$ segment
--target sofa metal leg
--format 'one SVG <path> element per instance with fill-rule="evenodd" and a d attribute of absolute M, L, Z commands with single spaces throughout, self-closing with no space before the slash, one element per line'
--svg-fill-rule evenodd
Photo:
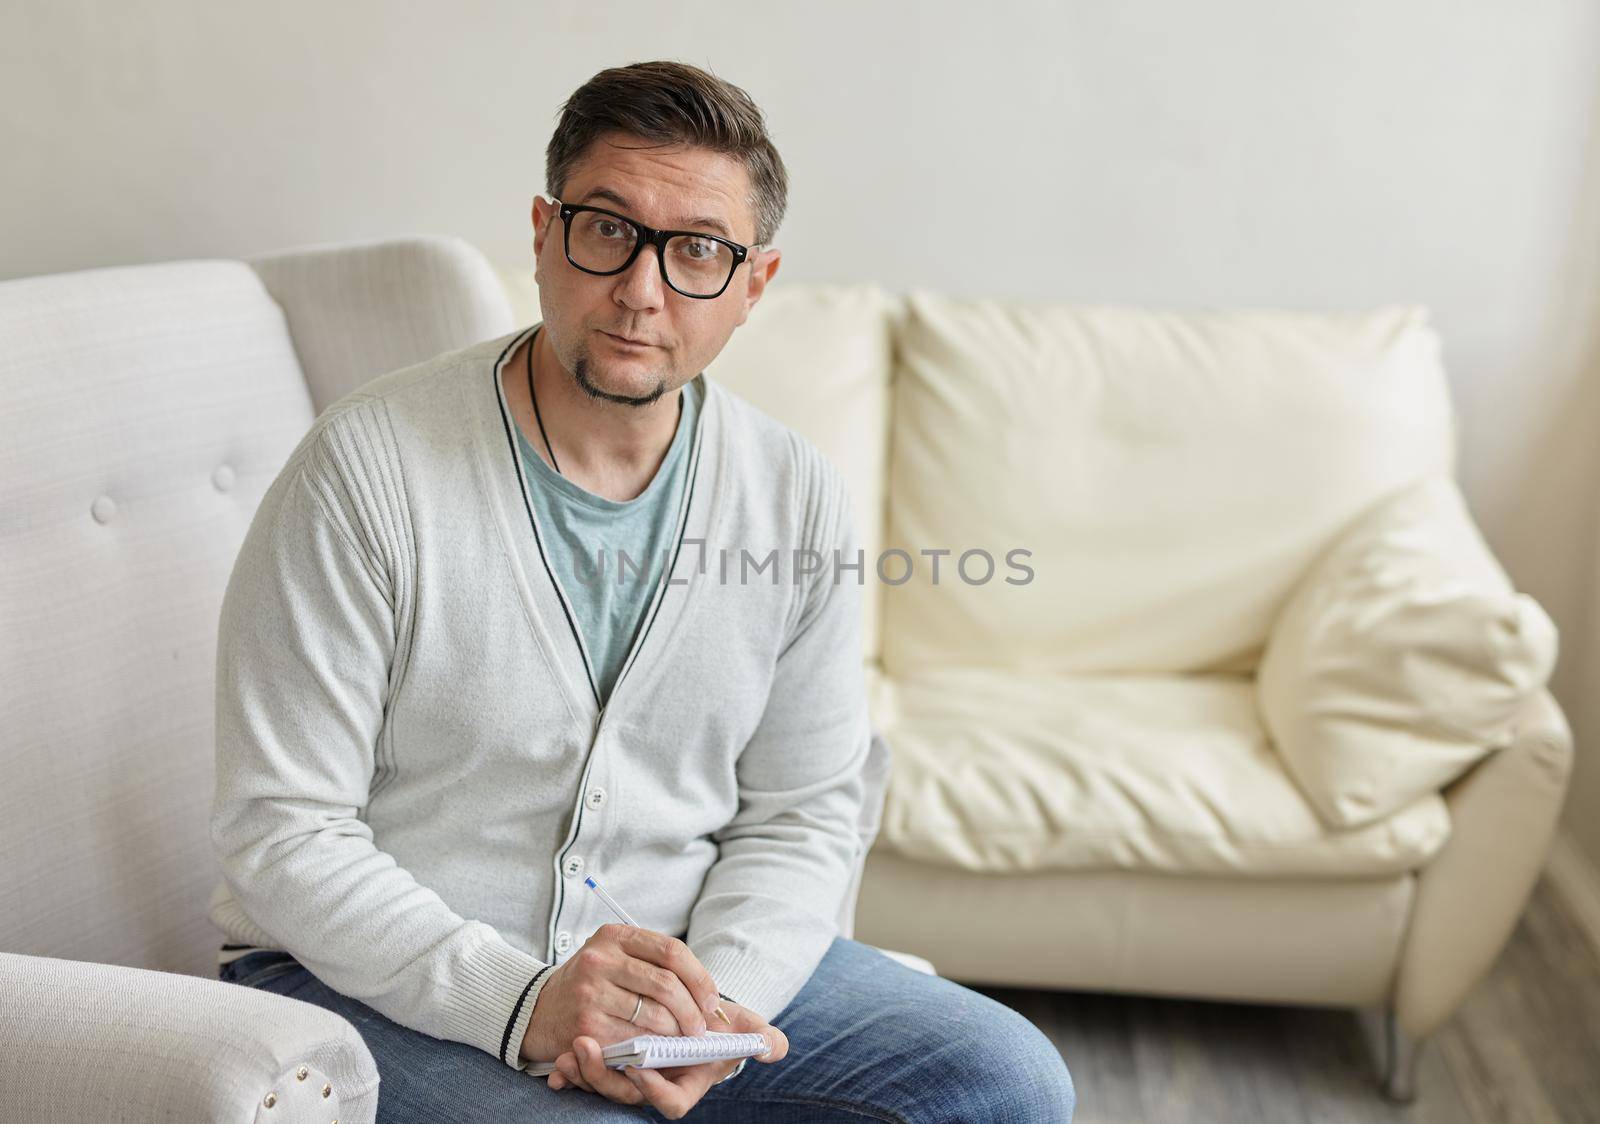
<path fill-rule="evenodd" d="M 1415 1039 L 1401 1028 L 1395 1012 L 1391 1009 L 1385 1011 L 1385 1028 L 1387 1044 L 1386 1071 L 1384 1077 L 1384 1094 L 1392 1101 L 1399 1103 L 1411 1103 L 1415 1097 L 1415 1075 L 1417 1055 L 1422 1045 L 1422 1040 Z"/>

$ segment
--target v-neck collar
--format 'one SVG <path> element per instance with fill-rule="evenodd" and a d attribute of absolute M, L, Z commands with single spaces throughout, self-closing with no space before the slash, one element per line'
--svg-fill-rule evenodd
<path fill-rule="evenodd" d="M 548 557 L 549 536 L 539 523 L 517 437 L 517 427 L 505 397 L 501 372 L 508 357 L 541 326 L 537 324 L 492 342 L 487 369 L 476 364 L 464 374 L 463 385 L 485 492 L 516 572 L 516 584 L 528 622 L 544 654 L 548 670 L 560 683 L 574 721 L 589 735 L 605 713 L 647 687 L 659 669 L 697 584 L 696 569 L 703 571 L 701 551 L 711 542 L 725 487 L 723 436 L 725 413 L 720 385 L 699 373 L 700 393 L 684 489 L 678 507 L 668 560 L 635 640 L 602 708 L 590 658 L 570 600 L 557 579 Z"/>
<path fill-rule="evenodd" d="M 695 423 L 700 409 L 701 386 L 692 381 L 680 390 L 679 415 L 667 451 L 643 490 L 631 499 L 618 501 L 592 493 L 562 474 L 545 461 L 528 435 L 518 428 L 515 434 L 529 472 L 538 478 L 538 483 L 568 502 L 599 512 L 622 513 L 648 506 L 652 498 L 670 486 L 677 473 L 680 461 L 687 459 L 689 445 L 693 438 L 693 425 L 684 426 L 685 414 L 691 423 Z M 514 374 L 510 377 L 523 381 L 523 376 Z"/>

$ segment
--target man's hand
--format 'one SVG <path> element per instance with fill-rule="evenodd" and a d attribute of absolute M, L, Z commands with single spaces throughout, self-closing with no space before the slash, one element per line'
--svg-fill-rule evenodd
<path fill-rule="evenodd" d="M 550 1062 L 582 1036 L 605 1045 L 639 1034 L 698 1035 L 707 1030 L 707 1018 L 722 1001 L 708 972 L 683 941 L 654 931 L 616 923 L 601 926 L 567 962 L 554 969 L 540 991 L 522 1042 L 520 1056 L 527 1060 Z M 638 1015 L 630 1020 L 637 1005 Z"/>
<path fill-rule="evenodd" d="M 620 1103 L 632 1105 L 648 1103 L 670 1119 L 682 1118 L 701 1098 L 709 1087 L 731 1073 L 739 1064 L 738 1059 L 656 1069 L 629 1067 L 618 1070 L 603 1065 L 600 1042 L 582 1035 L 573 1042 L 573 1049 L 556 1059 L 558 1069 L 549 1075 L 548 1082 L 554 1090 L 573 1086 L 601 1094 Z M 769 1050 L 754 1060 L 771 1064 L 788 1055 L 787 1035 L 742 1006 L 725 1000 L 721 1001 L 733 1024 L 722 1029 L 729 1033 L 761 1033 L 769 1042 Z"/>

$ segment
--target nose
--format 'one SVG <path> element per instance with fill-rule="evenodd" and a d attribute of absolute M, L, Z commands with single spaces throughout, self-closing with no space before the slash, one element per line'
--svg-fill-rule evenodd
<path fill-rule="evenodd" d="M 629 267 L 615 278 L 614 296 L 618 303 L 634 311 L 641 311 L 661 308 L 665 300 L 665 286 L 661 273 L 659 249 L 652 244 L 646 244 Z"/>

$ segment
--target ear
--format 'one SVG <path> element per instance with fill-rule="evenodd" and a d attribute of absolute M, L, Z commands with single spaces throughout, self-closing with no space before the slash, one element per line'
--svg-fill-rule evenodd
<path fill-rule="evenodd" d="M 532 209 L 532 220 L 534 231 L 535 280 L 537 284 L 544 243 L 559 220 L 556 208 L 552 205 L 547 205 L 541 197 L 536 195 L 533 200 Z"/>
<path fill-rule="evenodd" d="M 774 247 L 752 253 L 749 264 L 749 277 L 742 298 L 740 314 L 735 326 L 741 325 L 745 323 L 749 313 L 764 294 L 765 287 L 778 270 L 781 259 L 781 250 Z"/>

